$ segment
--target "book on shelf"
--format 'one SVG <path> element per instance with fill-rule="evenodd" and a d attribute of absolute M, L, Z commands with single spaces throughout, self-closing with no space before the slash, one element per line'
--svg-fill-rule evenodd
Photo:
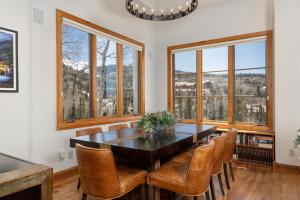
<path fill-rule="evenodd" d="M 267 148 L 272 149 L 273 145 L 273 139 L 272 137 L 258 136 L 257 139 L 258 147 Z"/>
<path fill-rule="evenodd" d="M 236 144 L 241 145 L 245 145 L 261 147 L 266 148 L 272 148 L 273 142 L 273 138 L 271 137 L 266 136 L 262 136 L 243 134 L 239 134 L 237 135 Z"/>
<path fill-rule="evenodd" d="M 264 149 L 252 148 L 244 146 L 237 146 L 236 153 L 237 160 L 244 161 L 242 162 L 254 163 L 264 165 L 272 165 L 273 160 L 272 157 L 272 150 L 270 149 Z"/>

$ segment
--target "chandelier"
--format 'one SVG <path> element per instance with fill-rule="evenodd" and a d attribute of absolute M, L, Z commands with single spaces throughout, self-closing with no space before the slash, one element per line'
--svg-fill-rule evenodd
<path fill-rule="evenodd" d="M 126 7 L 127 11 L 136 17 L 147 20 L 156 21 L 166 21 L 178 19 L 188 15 L 194 11 L 197 8 L 198 4 L 198 0 L 189 0 L 185 2 L 181 5 L 179 5 L 176 7 L 156 9 L 150 7 L 145 4 L 140 0 L 126 0 Z"/>

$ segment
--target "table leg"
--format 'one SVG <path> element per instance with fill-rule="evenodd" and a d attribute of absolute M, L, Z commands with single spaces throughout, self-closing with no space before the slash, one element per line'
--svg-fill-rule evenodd
<path fill-rule="evenodd" d="M 149 200 L 160 200 L 160 189 L 156 187 L 154 189 L 154 187 L 149 185 L 148 188 L 148 196 Z M 160 160 L 157 160 L 154 165 L 154 166 L 151 167 L 150 171 L 156 170 L 156 169 L 160 168 Z"/>
<path fill-rule="evenodd" d="M 160 200 L 160 189 L 156 187 L 155 188 L 154 192 L 155 198 L 155 200 Z M 160 167 L 160 160 L 157 160 L 155 163 L 155 167 L 154 165 L 155 169 L 161 168 Z"/>

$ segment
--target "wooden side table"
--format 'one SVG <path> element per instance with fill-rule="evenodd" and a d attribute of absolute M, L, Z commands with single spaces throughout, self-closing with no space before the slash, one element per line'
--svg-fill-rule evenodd
<path fill-rule="evenodd" d="M 47 166 L 33 163 L 17 158 L 1 153 L 0 154 L 0 199 L 3 200 L 52 200 L 53 188 L 53 169 Z"/>

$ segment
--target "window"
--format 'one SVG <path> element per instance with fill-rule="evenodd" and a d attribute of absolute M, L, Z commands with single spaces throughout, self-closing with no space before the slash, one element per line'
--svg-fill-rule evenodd
<path fill-rule="evenodd" d="M 223 47 L 203 49 L 202 60 L 203 60 L 202 67 L 202 90 L 203 104 L 202 102 L 203 108 L 203 119 L 208 120 L 214 120 L 225 121 L 227 120 L 228 100 L 228 46 Z"/>
<path fill-rule="evenodd" d="M 255 42 L 250 42 L 236 45 L 235 48 L 235 115 L 235 121 L 242 123 L 251 123 L 259 125 L 266 125 L 267 120 L 266 116 L 267 110 L 267 81 L 266 73 L 267 75 L 266 58 L 266 40 Z"/>
<path fill-rule="evenodd" d="M 139 42 L 85 21 L 62 11 L 57 10 L 57 17 L 57 84 L 57 108 L 58 120 L 57 125 L 58 129 L 64 129 L 118 122 L 137 120 L 144 112 L 144 45 Z"/>
<path fill-rule="evenodd" d="M 139 71 L 138 62 L 138 51 L 137 51 L 132 48 L 128 46 L 124 46 L 123 49 L 123 106 L 123 114 L 126 115 L 137 115 L 139 110 L 139 103 L 138 99 L 139 95 L 139 79 L 138 75 Z"/>
<path fill-rule="evenodd" d="M 91 97 L 90 99 L 91 89 L 90 80 L 91 76 L 90 71 L 91 68 L 89 56 L 90 38 L 89 34 L 81 30 L 72 27 L 67 25 L 62 25 L 62 75 L 63 79 L 62 84 L 63 114 L 63 121 L 72 121 L 79 118 L 84 119 L 91 117 L 91 111 L 90 107 L 91 103 Z"/>
<path fill-rule="evenodd" d="M 177 119 L 196 119 L 196 92 L 197 86 L 196 88 L 197 83 L 196 78 L 196 51 L 189 51 L 185 52 L 175 53 L 175 67 L 174 86 L 175 112 Z"/>
<path fill-rule="evenodd" d="M 109 116 L 116 116 L 117 114 L 117 58 L 117 46 L 116 42 L 105 39 L 102 37 L 97 36 L 97 89 L 98 93 L 97 100 L 98 110 L 97 115 L 98 117 Z"/>
<path fill-rule="evenodd" d="M 169 111 L 174 112 L 178 119 L 184 122 L 197 122 L 212 123 L 217 125 L 221 128 L 226 128 L 235 127 L 240 129 L 255 130 L 273 130 L 272 79 L 272 68 L 271 64 L 272 56 L 272 31 L 261 32 L 195 43 L 179 45 L 168 47 L 168 59 L 169 67 L 168 76 L 172 77 L 168 83 L 168 107 Z"/>

